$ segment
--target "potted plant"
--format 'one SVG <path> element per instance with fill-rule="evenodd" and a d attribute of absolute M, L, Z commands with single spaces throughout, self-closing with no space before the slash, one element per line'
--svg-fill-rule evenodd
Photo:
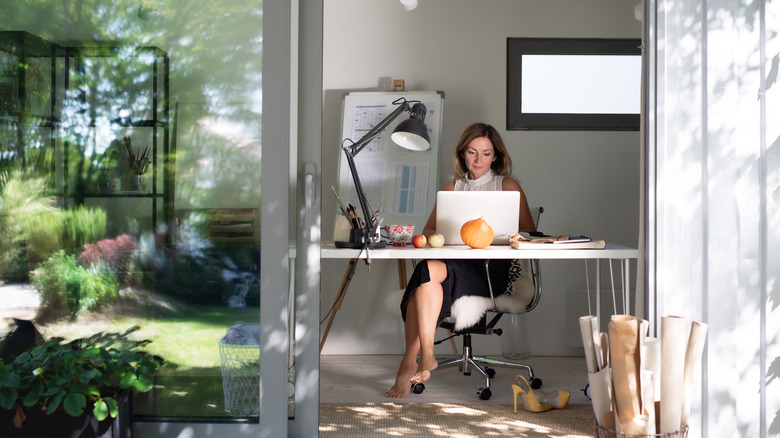
<path fill-rule="evenodd" d="M 83 435 L 79 431 L 91 429 L 87 436 L 126 436 L 126 433 L 112 434 L 112 428 L 124 428 L 131 430 L 129 397 L 135 393 L 148 392 L 153 386 L 152 376 L 163 361 L 138 349 L 149 341 L 138 342 L 129 340 L 126 335 L 139 329 L 135 327 L 124 333 L 99 333 L 89 338 L 65 343 L 54 340 L 29 348 L 8 362 L 0 359 L 0 427 L 4 437 L 23 436 L 69 437 Z"/>

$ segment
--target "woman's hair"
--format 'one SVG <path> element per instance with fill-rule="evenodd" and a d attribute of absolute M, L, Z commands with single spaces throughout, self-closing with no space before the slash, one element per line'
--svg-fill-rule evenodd
<path fill-rule="evenodd" d="M 474 139 L 482 137 L 487 137 L 491 142 L 493 146 L 496 160 L 492 162 L 491 168 L 495 174 L 502 176 L 510 176 L 512 171 L 512 166 L 511 159 L 507 152 L 505 145 L 499 133 L 493 126 L 483 123 L 474 123 L 465 129 L 461 135 L 455 150 L 454 164 L 455 174 L 453 178 L 457 180 L 462 178 L 466 175 L 468 171 L 465 160 L 465 152 L 468 146 Z"/>

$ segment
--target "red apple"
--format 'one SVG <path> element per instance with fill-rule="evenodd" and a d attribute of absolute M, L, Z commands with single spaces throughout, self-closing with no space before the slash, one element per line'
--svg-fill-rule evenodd
<path fill-rule="evenodd" d="M 445 242 L 444 236 L 438 233 L 436 233 L 429 236 L 428 240 L 428 244 L 433 248 L 438 248 L 443 246 Z"/>
<path fill-rule="evenodd" d="M 412 238 L 412 245 L 416 248 L 423 248 L 426 244 L 427 240 L 425 236 L 423 235 L 414 235 Z"/>

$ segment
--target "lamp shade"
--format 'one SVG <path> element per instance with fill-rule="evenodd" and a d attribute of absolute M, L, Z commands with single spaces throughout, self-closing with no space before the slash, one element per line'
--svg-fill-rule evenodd
<path fill-rule="evenodd" d="M 426 109 L 424 105 L 418 103 L 413 106 L 410 117 L 398 124 L 391 135 L 391 139 L 400 146 L 406 149 L 414 151 L 423 151 L 430 148 L 430 140 L 427 128 L 424 123 L 424 119 L 426 114 Z"/>

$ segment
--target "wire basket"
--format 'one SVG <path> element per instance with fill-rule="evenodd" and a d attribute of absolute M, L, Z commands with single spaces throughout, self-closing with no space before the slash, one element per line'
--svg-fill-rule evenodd
<path fill-rule="evenodd" d="M 594 434 L 595 438 L 687 438 L 688 434 L 688 425 L 677 431 L 659 434 L 632 434 L 615 431 L 601 426 L 596 422 L 594 425 Z"/>
<path fill-rule="evenodd" d="M 231 344 L 222 339 L 219 344 L 225 410 L 233 416 L 259 416 L 260 345 L 253 345 Z"/>

